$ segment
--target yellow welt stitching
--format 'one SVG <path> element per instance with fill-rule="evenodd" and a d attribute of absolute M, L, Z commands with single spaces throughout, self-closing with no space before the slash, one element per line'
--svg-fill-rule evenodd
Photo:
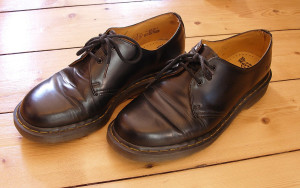
<path fill-rule="evenodd" d="M 33 132 L 40 133 L 48 133 L 46 132 L 38 131 L 31 129 L 26 126 L 19 120 L 18 113 L 16 112 L 17 119 L 20 124 L 25 128 Z M 17 110 L 18 112 L 20 107 L 20 105 Z"/>
<path fill-rule="evenodd" d="M 176 148 L 173 148 L 165 150 L 142 150 L 130 147 L 119 141 L 113 133 L 112 130 L 112 128 L 110 128 L 110 131 L 113 137 L 118 143 L 127 148 L 135 151 L 142 152 L 149 152 L 147 153 L 154 152 L 162 152 L 173 151 L 182 149 L 194 146 L 199 144 L 209 139 L 217 133 L 224 125 L 230 118 L 238 108 L 239 106 L 243 104 L 246 99 L 250 97 L 267 82 L 268 79 L 266 79 L 259 87 L 252 92 L 246 97 L 243 100 L 233 111 L 230 115 L 230 116 L 226 118 L 217 130 L 210 135 L 210 136 L 203 139 L 193 144 L 188 145 Z"/>

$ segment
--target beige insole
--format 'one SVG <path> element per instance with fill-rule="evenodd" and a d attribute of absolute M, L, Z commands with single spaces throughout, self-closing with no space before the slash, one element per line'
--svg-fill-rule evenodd
<path fill-rule="evenodd" d="M 228 58 L 226 58 L 227 61 L 239 67 L 244 68 L 249 68 L 255 65 L 260 59 L 259 57 L 252 53 L 248 52 L 238 52 Z"/>
<path fill-rule="evenodd" d="M 155 50 L 159 48 L 161 46 L 165 44 L 168 40 L 162 39 L 158 40 L 152 41 L 146 43 L 140 46 L 143 48 L 149 50 Z"/>
<path fill-rule="evenodd" d="M 179 28 L 181 23 L 177 16 L 173 13 L 169 13 L 156 17 L 152 18 L 146 21 L 130 26 L 122 28 L 110 28 L 113 30 L 118 34 L 125 35 L 133 39 L 140 44 L 141 47 L 148 50 L 155 50 L 159 48 L 159 47 L 163 45 L 173 37 Z"/>

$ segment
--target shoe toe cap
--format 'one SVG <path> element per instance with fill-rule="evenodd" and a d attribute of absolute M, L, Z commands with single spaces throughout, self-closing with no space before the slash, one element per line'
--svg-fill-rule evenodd
<path fill-rule="evenodd" d="M 149 147 L 164 146 L 176 143 L 182 135 L 171 127 L 168 122 L 167 122 L 159 115 L 154 112 L 150 109 L 145 106 L 141 103 L 137 106 L 132 103 L 126 107 L 122 110 L 114 121 L 113 126 L 114 131 L 125 141 L 135 145 Z"/>
<path fill-rule="evenodd" d="M 51 128 L 58 127 L 76 122 L 77 118 L 75 114 L 73 105 L 64 98 L 57 90 L 53 85 L 50 80 L 46 80 L 46 81 L 40 84 L 29 92 L 25 97 L 21 103 L 19 111 L 22 117 L 26 122 L 32 126 L 42 128 Z"/>

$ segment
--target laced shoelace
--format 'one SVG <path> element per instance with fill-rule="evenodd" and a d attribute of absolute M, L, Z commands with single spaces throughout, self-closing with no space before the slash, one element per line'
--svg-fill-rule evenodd
<path fill-rule="evenodd" d="M 204 77 L 208 80 L 211 80 L 212 78 L 213 73 L 214 75 L 215 66 L 210 66 L 204 58 L 203 56 L 202 56 L 198 53 L 186 53 L 181 55 L 180 55 L 174 59 L 170 60 L 167 66 L 162 69 L 155 77 L 153 81 L 147 85 L 147 88 L 162 77 L 165 72 L 171 69 L 177 65 L 182 67 L 194 78 L 198 85 L 200 85 L 204 82 L 200 78 L 196 76 L 193 67 L 191 68 L 188 67 L 190 63 L 198 63 L 200 64 L 200 68 L 202 72 Z"/>
<path fill-rule="evenodd" d="M 105 73 L 106 73 L 108 66 L 110 63 L 112 49 L 115 49 L 118 55 L 123 62 L 131 64 L 137 63 L 141 59 L 142 55 L 142 49 L 138 43 L 130 37 L 123 35 L 116 34 L 112 29 L 109 33 L 105 34 L 100 34 L 96 37 L 94 37 L 87 41 L 85 45 L 75 54 L 79 56 L 85 52 L 95 59 L 98 63 L 102 63 L 102 59 L 98 57 L 92 52 L 95 48 L 97 46 L 103 47 L 103 51 L 107 57 L 105 62 L 107 66 Z M 114 40 L 111 40 L 114 38 L 122 38 L 127 40 L 135 44 L 138 50 L 137 57 L 133 59 L 126 59 L 122 54 L 118 46 Z"/>

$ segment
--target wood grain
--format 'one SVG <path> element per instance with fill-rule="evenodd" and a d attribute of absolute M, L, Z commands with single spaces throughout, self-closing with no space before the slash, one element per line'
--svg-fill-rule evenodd
<path fill-rule="evenodd" d="M 31 1 L 17 0 L 12 1 L 10 0 L 1 0 L 0 3 L 0 14 L 1 12 L 14 11 L 20 11 L 36 9 L 54 8 L 76 6 L 89 5 L 110 4 L 114 3 L 131 2 L 142 1 L 146 1 L 144 0 L 29 0 Z"/>
<path fill-rule="evenodd" d="M 108 28 L 114 26 L 125 26 L 130 25 L 165 12 L 173 11 L 179 13 L 182 17 L 186 27 L 186 33 L 187 37 L 196 36 L 225 34 L 242 32 L 256 28 L 263 28 L 271 30 L 279 30 L 300 28 L 300 6 L 298 6 L 298 0 L 291 0 L 287 1 L 275 0 L 264 1 L 258 0 L 229 0 L 221 1 L 215 0 L 207 1 L 203 0 L 199 1 L 190 1 L 186 4 L 179 0 L 166 0 L 164 1 L 150 1 L 131 3 L 112 4 L 77 7 L 71 7 L 56 9 L 46 9 L 42 11 L 25 11 L 4 13 L 0 14 L 0 54 L 23 52 L 74 47 L 80 47 L 91 37 L 103 32 Z M 145 7 L 150 7 L 145 12 Z"/>
<path fill-rule="evenodd" d="M 29 90 L 39 83 L 65 67 L 77 58 L 75 54 L 78 48 L 72 49 L 29 53 L 0 56 L 0 100 L 0 112 L 12 112 L 14 108 L 23 98 Z M 273 75 L 272 81 L 292 79 L 296 79 L 300 78 L 300 52 L 298 47 L 300 43 L 300 30 L 294 31 L 287 31 L 273 32 L 274 39 L 272 67 Z M 186 50 L 188 51 L 202 39 L 199 36 L 194 38 L 188 38 L 186 41 Z M 228 37 L 231 35 L 218 35 L 220 36 L 208 37 L 203 37 L 207 39 L 212 40 L 222 39 Z M 293 38 L 293 40 L 289 39 Z"/>
<path fill-rule="evenodd" d="M 14 0 L 0 0 L 0 187 L 58 187 L 96 183 L 95 187 L 235 187 L 299 187 L 300 181 L 300 142 L 299 138 L 300 126 L 300 47 L 300 2 L 296 0 L 222 0 L 200 0 L 196 1 L 166 0 L 157 1 L 139 0 L 34 0 L 27 1 Z M 34 143 L 24 138 L 18 133 L 13 124 L 12 110 L 30 89 L 59 70 L 65 67 L 76 58 L 75 53 L 88 39 L 114 26 L 126 26 L 169 11 L 174 11 L 181 15 L 185 24 L 187 37 L 186 44 L 187 51 L 203 37 L 209 40 L 223 39 L 234 33 L 238 33 L 258 28 L 273 30 L 274 39 L 272 68 L 273 74 L 272 81 L 265 96 L 251 108 L 242 112 L 222 135 L 209 147 L 190 156 L 177 160 L 158 163 L 145 163 L 132 161 L 124 158 L 112 150 L 105 139 L 107 126 L 84 138 L 61 144 L 49 145 Z M 118 112 L 130 101 L 126 101 L 117 108 L 111 119 L 115 118 Z M 125 178 L 131 178 L 126 181 L 119 181 Z"/>
<path fill-rule="evenodd" d="M 256 104 L 251 108 L 242 112 L 233 122 L 231 126 L 209 147 L 188 157 L 173 161 L 150 164 L 128 160 L 113 151 L 108 145 L 105 137 L 107 126 L 87 137 L 70 142 L 54 145 L 45 145 L 32 142 L 21 137 L 13 125 L 12 114 L 4 114 L 0 115 L 0 183 L 5 187 L 11 185 L 18 187 L 22 186 L 47 187 L 58 187 L 75 185 L 112 180 L 123 178 L 146 175 L 184 169 L 191 168 L 201 165 L 209 165 L 221 163 L 259 156 L 300 149 L 300 143 L 299 136 L 300 128 L 299 124 L 300 120 L 300 80 L 292 80 L 294 81 L 276 82 L 271 83 L 265 96 Z M 123 103 L 114 114 L 112 118 L 114 118 L 119 110 L 127 104 Z M 253 177 L 248 181 L 254 181 Z M 237 178 L 237 181 L 242 181 Z M 13 176 L 14 181 L 11 180 Z"/>
<path fill-rule="evenodd" d="M 295 152 L 260 158 L 237 162 L 233 163 L 202 168 L 179 172 L 140 178 L 103 184 L 100 184 L 87 187 L 120 187 L 124 188 L 139 187 L 154 187 L 158 188 L 162 187 L 171 187 L 176 188 L 187 187 L 236 187 L 251 188 L 256 187 L 265 188 L 300 187 L 300 165 L 294 165 L 296 164 L 300 164 L 300 151 Z"/>

